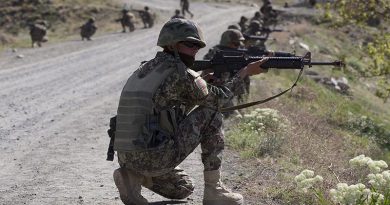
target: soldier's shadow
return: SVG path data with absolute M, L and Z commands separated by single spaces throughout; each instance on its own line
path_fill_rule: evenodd
M 180 201 L 175 200 L 171 201 L 162 201 L 149 203 L 149 205 L 163 205 L 178 204 L 185 204 L 188 202 L 186 201 Z

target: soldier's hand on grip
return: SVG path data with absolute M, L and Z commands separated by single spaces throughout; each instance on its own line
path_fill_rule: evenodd
M 258 61 L 253 62 L 249 64 L 243 69 L 245 74 L 249 76 L 254 75 L 261 74 L 259 73 L 264 73 L 268 72 L 268 69 L 265 69 L 261 68 L 261 65 L 269 59 L 266 57 Z

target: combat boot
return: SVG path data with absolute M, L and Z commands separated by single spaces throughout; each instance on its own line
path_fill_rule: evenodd
M 204 190 L 203 205 L 242 205 L 244 204 L 244 200 L 242 195 L 237 193 L 234 193 L 229 190 L 223 186 L 222 182 L 220 180 L 220 172 L 219 170 L 216 170 L 212 171 L 205 171 L 204 174 L 205 186 Z
M 148 203 L 146 199 L 141 195 L 141 185 L 143 177 L 125 168 L 119 168 L 114 171 L 113 176 L 114 177 L 114 181 L 119 191 L 122 202 L 126 205 L 148 205 Z

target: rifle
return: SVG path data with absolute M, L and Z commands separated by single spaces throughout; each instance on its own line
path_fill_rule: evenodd
M 282 29 L 276 29 L 264 28 L 260 28 L 258 31 L 262 33 L 266 33 L 279 32 L 284 32 L 284 30 Z
M 311 54 L 309 51 L 305 56 L 283 57 L 275 57 L 253 56 L 247 56 L 243 55 L 237 56 L 232 56 L 224 55 L 224 51 L 218 51 L 211 60 L 196 60 L 191 68 L 192 70 L 197 71 L 206 70 L 210 69 L 214 71 L 214 75 L 219 75 L 225 72 L 236 73 L 242 68 L 252 62 L 260 60 L 264 58 L 268 58 L 269 59 L 260 66 L 265 69 L 271 68 L 282 69 L 299 69 L 300 73 L 294 83 L 291 87 L 275 95 L 265 99 L 221 109 L 220 112 L 226 112 L 234 110 L 241 109 L 260 104 L 267 102 L 280 96 L 286 93 L 294 88 L 302 75 L 304 66 L 307 65 L 310 67 L 314 65 L 331 65 L 340 67 L 344 65 L 342 61 L 324 62 L 315 62 L 311 61 Z
M 275 51 L 265 50 L 260 48 L 256 46 L 250 46 L 249 48 L 245 49 L 237 49 L 237 52 L 240 52 L 245 54 L 248 56 L 269 56 L 271 53 L 272 55 L 272 57 L 296 57 L 295 54 L 287 52 Z
M 255 40 L 255 41 L 257 40 L 262 41 L 266 41 L 268 39 L 268 35 L 266 36 L 261 36 L 253 35 L 243 34 L 243 35 L 246 41 L 247 40 Z
M 232 51 L 225 52 L 223 51 L 217 51 L 211 60 L 196 60 L 191 68 L 192 70 L 196 71 L 200 71 L 210 69 L 214 71 L 214 75 L 218 76 L 222 73 L 229 72 L 233 74 L 237 73 L 240 69 L 244 67 L 250 63 L 260 60 L 264 58 L 268 58 L 269 59 L 260 66 L 265 69 L 271 68 L 282 69 L 298 69 L 302 70 L 306 64 L 310 67 L 314 65 L 324 65 L 343 66 L 343 63 L 341 61 L 327 62 L 315 62 L 311 61 L 311 53 L 309 52 L 304 56 L 282 57 L 275 57 L 253 56 L 247 56 L 243 53 L 240 55 L 231 55 Z

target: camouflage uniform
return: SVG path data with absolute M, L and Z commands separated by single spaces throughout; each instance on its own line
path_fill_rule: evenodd
M 80 30 L 80 34 L 82 38 L 83 41 L 86 37 L 87 40 L 91 40 L 91 38 L 95 33 L 97 29 L 96 25 L 95 24 L 95 20 L 94 18 L 90 18 L 85 24 L 80 27 L 81 31 Z
M 118 162 L 122 168 L 126 168 L 136 173 L 142 178 L 147 178 L 142 183 L 143 186 L 167 198 L 180 199 L 184 198 L 191 194 L 194 188 L 190 179 L 178 166 L 200 143 L 202 151 L 202 160 L 205 171 L 210 171 L 217 170 L 221 167 L 222 153 L 224 146 L 224 135 L 222 127 L 222 115 L 218 110 L 226 100 L 232 97 L 232 93 L 227 89 L 243 82 L 237 75 L 223 86 L 218 87 L 208 84 L 203 84 L 207 86 L 208 93 L 199 87 L 198 81 L 202 78 L 195 75 L 193 71 L 188 68 L 171 53 L 167 52 L 158 52 L 155 58 L 141 65 L 139 69 L 135 72 L 139 76 L 145 76 L 152 72 L 157 65 L 163 65 L 167 69 L 175 69 L 174 72 L 167 76 L 159 86 L 152 98 L 154 111 L 158 113 L 168 109 L 174 110 L 177 124 L 177 129 L 172 137 L 167 136 L 163 139 L 153 143 L 153 150 L 123 151 L 118 151 Z M 179 67 L 186 69 L 184 73 L 179 71 Z M 182 19 L 172 19 L 171 21 L 182 21 Z
M 241 32 L 237 29 L 235 30 L 229 29 L 222 34 L 220 44 L 211 48 L 208 52 L 208 53 L 202 58 L 206 60 L 210 60 L 213 58 L 217 51 L 237 51 L 237 49 L 241 46 L 243 40 L 244 41 L 245 40 Z M 247 83 L 245 82 L 249 81 L 249 77 L 248 76 L 243 79 L 242 83 L 237 83 L 234 87 L 230 88 L 234 95 L 238 98 L 239 102 L 241 102 L 242 97 L 245 93 L 246 87 L 247 87 Z M 216 82 L 218 84 L 223 84 L 227 82 L 232 79 L 232 74 L 228 72 L 226 72 L 221 74 Z M 234 105 L 233 100 L 234 99 L 231 99 L 224 104 L 224 107 L 230 107 Z M 238 44 L 240 45 L 235 48 L 229 47 L 231 43 L 240 43 Z M 235 113 L 233 111 L 228 113 L 224 113 L 227 117 L 231 114 Z
M 263 27 L 267 28 L 272 25 L 274 25 L 275 26 L 277 22 L 277 13 L 272 7 L 271 3 L 269 1 L 265 1 L 263 5 L 260 10 L 263 15 Z
M 246 35 L 251 36 L 249 35 L 254 35 L 258 36 L 260 35 L 265 35 L 262 33 L 260 31 L 261 27 L 261 23 L 259 21 L 255 20 L 253 20 L 250 24 L 248 28 L 244 33 Z M 254 46 L 258 47 L 264 50 L 266 50 L 265 41 L 253 40 L 249 40 L 245 41 L 245 47 L 249 47 Z M 263 36 L 265 37 L 268 37 L 269 33 L 264 34 L 267 36 Z
M 258 12 L 255 12 L 254 16 L 251 18 L 250 22 L 255 21 L 255 20 L 260 22 L 261 25 L 262 23 L 262 17 L 260 13 L 261 12 L 256 11 Z
M 32 46 L 33 48 L 36 42 L 38 46 L 41 47 L 41 43 L 43 42 L 47 42 L 48 40 L 47 36 L 46 38 L 47 28 L 47 23 L 44 21 L 38 21 L 30 27 L 30 34 L 32 42 Z
M 191 15 L 191 19 L 193 17 L 193 13 L 189 11 L 189 0 L 180 0 L 180 4 L 182 8 L 182 15 L 185 16 L 185 12 L 189 13 Z
M 131 32 L 135 30 L 134 21 L 135 18 L 133 13 L 129 12 L 127 9 L 123 9 L 122 12 L 122 17 L 116 20 L 118 22 L 120 22 L 123 30 L 122 31 L 124 34 L 126 31 L 126 27 L 128 27 L 130 33 Z
M 245 32 L 243 31 L 247 30 L 248 25 L 247 24 L 248 19 L 244 16 L 241 16 L 240 21 L 239 23 L 238 23 L 241 29 L 240 30 L 241 32 Z
M 146 6 L 142 12 L 140 12 L 140 15 L 144 25 L 144 28 L 149 28 L 153 27 L 154 23 L 153 17 L 149 10 L 150 9 Z

